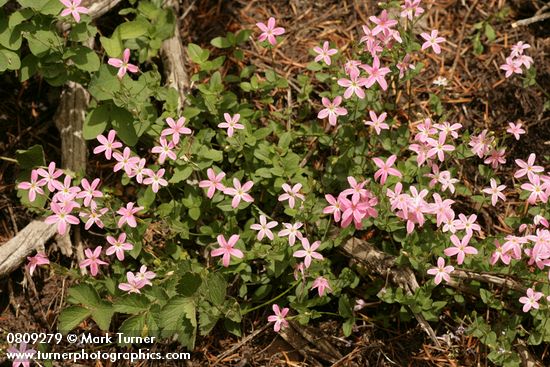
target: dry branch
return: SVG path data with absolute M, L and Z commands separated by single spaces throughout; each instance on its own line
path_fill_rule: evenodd
M 29 224 L 13 238 L 0 247 L 0 278 L 8 275 L 26 261 L 26 257 L 31 255 L 34 250 L 42 250 L 45 244 L 56 232 L 56 224 L 47 224 L 39 220 L 35 220 Z
M 122 0 L 84 0 L 83 5 L 88 7 L 89 11 L 88 15 L 93 19 L 96 19 L 102 16 L 122 2 Z M 58 29 L 62 32 L 68 31 L 71 27 L 71 23 L 63 23 L 59 25 Z
M 550 12 L 547 13 L 539 14 L 529 18 L 520 20 L 511 24 L 512 28 L 516 28 L 521 26 L 525 26 L 548 19 L 550 18 Z

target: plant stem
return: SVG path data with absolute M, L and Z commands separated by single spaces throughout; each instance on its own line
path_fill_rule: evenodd
M 245 309 L 241 314 L 244 315 L 251 312 L 263 307 L 269 304 L 271 304 L 292 290 L 299 282 L 299 280 L 291 284 L 291 286 L 286 290 L 282 293 L 271 299 L 257 306 L 253 307 L 249 309 Z

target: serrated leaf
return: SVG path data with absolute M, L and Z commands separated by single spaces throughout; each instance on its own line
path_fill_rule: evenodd
M 79 306 L 71 306 L 66 308 L 60 313 L 58 321 L 58 328 L 60 332 L 65 334 L 73 329 L 77 326 L 91 315 L 91 311 L 83 307 Z
M 148 309 L 151 303 L 146 296 L 139 294 L 129 294 L 118 300 L 113 304 L 114 311 L 116 312 L 130 314 L 137 314 L 144 311 Z
M 68 292 L 69 300 L 73 303 L 77 303 L 82 304 L 85 306 L 94 306 L 99 305 L 101 300 L 95 288 L 88 284 L 80 284 L 69 288 Z
M 91 318 L 94 320 L 101 330 L 108 331 L 114 311 L 112 306 L 109 302 L 102 301 L 96 306 L 91 309 Z
M 207 300 L 209 300 L 213 305 L 219 306 L 223 304 L 225 300 L 228 285 L 227 282 L 223 276 L 217 273 L 209 273 L 207 277 L 204 279 L 203 286 L 204 294 Z

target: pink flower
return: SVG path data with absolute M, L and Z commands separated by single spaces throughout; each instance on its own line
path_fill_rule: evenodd
M 380 183 L 383 185 L 386 182 L 388 175 L 392 175 L 401 178 L 402 174 L 397 169 L 392 167 L 396 160 L 397 156 L 392 154 L 385 163 L 381 158 L 373 158 L 374 162 L 379 169 L 374 173 L 374 179 L 376 180 L 380 179 Z
M 409 54 L 406 54 L 402 60 L 403 61 L 398 62 L 397 65 L 396 65 L 399 71 L 399 77 L 400 79 L 404 77 L 405 73 L 408 69 L 413 70 L 415 69 L 415 65 L 410 62 L 411 58 Z
M 220 248 L 211 251 L 211 256 L 215 257 L 218 256 L 222 256 L 222 263 L 225 268 L 229 266 L 231 256 L 234 256 L 238 258 L 243 258 L 244 255 L 242 251 L 234 248 L 235 245 L 239 239 L 240 235 L 232 235 L 228 241 L 221 234 L 217 236 L 217 240 L 220 246 Z
M 485 188 L 482 190 L 484 193 L 491 194 L 491 198 L 492 206 L 495 206 L 499 198 L 505 201 L 506 199 L 505 195 L 501 192 L 507 187 L 505 185 L 501 185 L 497 186 L 496 180 L 492 178 L 490 180 L 490 188 Z
M 162 164 L 164 163 L 167 157 L 173 160 L 176 160 L 177 158 L 176 154 L 173 150 L 175 146 L 175 145 L 174 141 L 167 142 L 167 141 L 164 137 L 160 137 L 160 146 L 156 146 L 151 149 L 152 153 L 156 153 L 159 154 L 159 163 Z
M 79 267 L 82 268 L 90 267 L 90 274 L 94 277 L 98 274 L 99 265 L 107 265 L 108 263 L 103 261 L 99 259 L 100 253 L 101 255 L 102 247 L 98 245 L 93 252 L 89 247 L 85 251 L 86 259 L 80 262 Z
M 454 151 L 455 149 L 454 145 L 445 144 L 446 136 L 444 133 L 440 133 L 438 140 L 431 138 L 427 138 L 426 143 L 432 148 L 427 152 L 427 157 L 430 158 L 433 156 L 437 155 L 438 159 L 442 162 L 445 160 L 444 152 L 449 151 Z
M 31 278 L 37 266 L 50 264 L 50 262 L 45 253 L 41 252 L 38 252 L 35 256 L 31 257 L 27 257 L 28 262 L 29 261 L 28 265 L 29 271 Z
M 72 15 L 74 19 L 77 23 L 80 22 L 80 14 L 88 14 L 89 10 L 88 8 L 81 6 L 80 5 L 82 1 L 83 0 L 60 0 L 61 3 L 66 7 L 60 14 L 60 16 L 66 16 L 70 14 Z
M 529 312 L 530 308 L 539 309 L 539 305 L 538 300 L 543 297 L 543 293 L 534 291 L 532 288 L 529 288 L 526 293 L 527 297 L 520 297 L 519 302 L 524 304 L 523 308 L 523 312 Z
M 490 263 L 492 265 L 496 264 L 499 259 L 506 265 L 509 265 L 511 260 L 511 256 L 509 252 L 505 251 L 504 247 L 500 246 L 498 240 L 495 240 L 495 244 L 496 248 L 494 252 L 492 253 L 489 264 Z
M 491 145 L 494 140 L 494 138 L 490 136 L 487 136 L 489 130 L 485 129 L 482 133 L 477 136 L 472 135 L 469 144 L 472 148 L 473 153 L 478 155 L 479 158 L 483 158 L 483 157 L 488 151 Z
M 457 123 L 451 125 L 448 121 L 446 121 L 441 124 L 434 124 L 433 127 L 436 128 L 446 135 L 451 135 L 455 140 L 459 136 L 457 132 L 462 126 L 461 124 Z
M 131 272 L 127 272 L 127 277 L 128 283 L 123 283 L 119 284 L 118 288 L 129 293 L 141 293 L 140 289 L 144 287 L 147 284 L 142 280 L 144 279 L 140 279 L 135 275 Z
M 377 25 L 372 31 L 372 35 L 375 36 L 379 33 L 383 32 L 384 33 L 388 33 L 392 30 L 390 29 L 399 23 L 395 20 L 388 18 L 387 10 L 383 10 L 379 17 L 373 16 L 369 16 L 369 20 Z
M 317 46 L 312 49 L 318 54 L 315 58 L 315 62 L 320 62 L 318 61 L 323 60 L 327 65 L 331 65 L 331 56 L 337 53 L 337 49 L 330 49 L 329 46 L 329 42 L 325 41 L 323 45 L 323 49 Z
M 384 76 L 389 73 L 390 73 L 390 69 L 387 67 L 380 67 L 380 61 L 378 57 L 374 57 L 372 66 L 365 64 L 359 66 L 364 69 L 370 76 L 366 79 L 365 86 L 366 88 L 370 88 L 376 81 L 385 92 L 388 86 Z
M 310 245 L 308 238 L 302 238 L 301 241 L 303 249 L 298 251 L 294 252 L 293 257 L 304 258 L 304 264 L 307 269 L 311 264 L 312 259 L 323 260 L 323 256 L 319 253 L 314 251 L 321 245 L 320 241 L 316 241 Z
M 421 0 L 405 0 L 405 4 L 401 5 L 402 12 L 401 10 L 400 16 L 403 18 L 408 18 L 409 20 L 413 20 L 413 17 L 417 17 L 424 13 L 424 9 L 420 7 Z
M 122 79 L 127 72 L 135 73 L 139 70 L 137 66 L 129 63 L 130 55 L 130 50 L 131 49 L 127 48 L 123 51 L 123 55 L 122 59 L 114 58 L 108 58 L 108 64 L 114 67 L 119 68 L 119 70 L 117 74 L 118 78 Z
M 134 214 L 145 208 L 143 207 L 138 207 L 134 208 L 134 202 L 129 202 L 125 207 L 121 207 L 116 213 L 122 216 L 121 217 L 118 222 L 117 226 L 120 228 L 126 223 L 131 227 L 136 228 L 137 224 Z
M 208 180 L 203 180 L 199 182 L 199 187 L 204 188 L 208 188 L 207 197 L 211 199 L 214 195 L 216 190 L 225 191 L 225 186 L 221 182 L 226 175 L 222 170 L 217 176 L 212 168 L 209 168 L 207 171 Z
M 146 159 L 145 158 L 141 158 L 132 168 L 131 174 L 127 175 L 130 177 L 135 177 L 136 181 L 141 184 L 143 181 L 144 175 L 150 170 L 146 168 L 145 167 L 146 163 Z
M 530 179 L 533 177 L 537 176 L 536 173 L 544 172 L 544 168 L 541 166 L 535 166 L 536 155 L 532 152 L 529 156 L 528 161 L 526 162 L 522 160 L 518 159 L 515 160 L 516 163 L 521 169 L 515 172 L 514 177 L 517 178 L 523 177 L 527 174 L 528 178 Z
M 444 250 L 444 254 L 447 256 L 457 256 L 457 264 L 460 265 L 463 263 L 466 254 L 476 254 L 478 253 L 477 249 L 471 246 L 467 246 L 471 238 L 471 235 L 466 235 L 461 241 L 455 234 L 450 237 L 452 243 L 453 243 L 454 247 L 449 247 Z
M 441 48 L 438 44 L 445 42 L 445 38 L 441 37 L 438 37 L 438 30 L 432 30 L 430 34 L 426 33 L 426 32 L 421 34 L 421 37 L 425 39 L 427 41 L 423 43 L 421 49 L 424 50 L 430 47 L 432 48 L 435 54 L 440 54 L 441 52 Z
M 347 115 L 347 108 L 339 107 L 342 101 L 342 97 L 337 95 L 332 102 L 326 97 L 322 97 L 322 103 L 325 108 L 320 111 L 319 112 L 317 117 L 320 119 L 325 119 L 328 115 L 329 125 L 336 126 L 338 116 L 342 116 Z
M 54 197 L 54 200 L 59 200 L 59 198 L 65 198 L 72 201 L 80 191 L 80 187 L 76 186 L 72 186 L 72 179 L 70 176 L 66 175 L 63 182 L 57 181 L 53 182 L 53 185 L 58 192 Z
M 491 167 L 496 170 L 499 166 L 500 164 L 504 164 L 506 163 L 505 154 L 505 148 L 503 148 L 498 150 L 496 149 L 491 150 L 490 154 L 489 155 L 484 161 L 485 164 L 491 164 Z
M 135 274 L 136 278 L 143 281 L 145 285 L 152 285 L 152 283 L 150 280 L 154 279 L 157 275 L 152 271 L 148 271 L 146 265 L 142 265 L 139 272 Z
M 29 190 L 28 197 L 30 202 L 33 202 L 36 198 L 37 193 L 43 196 L 44 192 L 40 185 L 46 183 L 42 180 L 38 180 L 38 172 L 35 170 L 31 170 L 31 177 L 30 182 L 22 182 L 17 185 L 18 189 Z
M 135 156 L 131 156 L 132 153 L 129 147 L 125 147 L 122 154 L 116 152 L 112 155 L 118 163 L 112 168 L 115 173 L 123 168 L 127 175 L 131 175 L 136 165 L 140 160 L 140 158 Z
M 445 260 L 441 257 L 439 257 L 437 261 L 437 266 L 436 268 L 432 268 L 427 271 L 428 274 L 436 276 L 435 277 L 434 282 L 437 286 L 443 279 L 447 282 L 451 281 L 450 280 L 450 275 L 448 275 L 454 271 L 454 267 L 449 265 L 450 266 L 445 266 Z
M 282 194 L 278 197 L 278 201 L 283 201 L 288 200 L 290 208 L 294 208 L 295 203 L 295 199 L 297 198 L 303 201 L 305 200 L 305 199 L 304 195 L 299 192 L 303 185 L 299 183 L 295 184 L 291 189 L 290 185 L 289 185 L 285 183 L 281 186 L 285 192 L 286 193 Z
M 524 51 L 525 50 L 531 47 L 529 44 L 522 42 L 524 41 L 520 41 L 511 47 L 511 51 L 512 49 L 510 56 L 513 57 L 517 57 L 521 55 L 523 55 Z
M 328 214 L 333 214 L 334 220 L 335 222 L 339 222 L 341 218 L 341 209 L 340 205 L 339 200 L 335 198 L 331 195 L 326 193 L 325 198 L 330 205 L 326 207 L 323 209 L 323 213 Z
M 535 204 L 539 200 L 545 203 L 548 201 L 548 192 L 547 192 L 550 188 L 550 183 L 546 182 L 541 183 L 539 175 L 533 175 L 529 177 L 529 183 L 525 183 L 521 185 L 521 189 L 531 192 L 527 202 L 531 204 Z
M 521 64 L 515 59 L 511 57 L 507 57 L 505 61 L 505 64 L 500 65 L 500 69 L 506 71 L 505 76 L 507 78 L 508 78 L 514 74 L 522 74 L 523 72 L 521 68 Z
M 276 22 L 274 17 L 270 17 L 267 22 L 267 26 L 261 22 L 256 23 L 256 25 L 262 32 L 258 39 L 261 43 L 267 39 L 270 44 L 274 46 L 277 42 L 276 37 L 285 33 L 285 29 L 281 27 L 275 27 Z
M 152 191 L 156 193 L 157 193 L 160 187 L 164 187 L 168 186 L 168 182 L 163 178 L 165 171 L 165 169 L 161 168 L 163 169 L 159 169 L 156 173 L 150 169 L 147 171 L 148 177 L 143 180 L 143 184 L 152 186 Z
M 161 136 L 172 136 L 172 141 L 176 146 L 180 139 L 180 135 L 189 135 L 193 132 L 188 128 L 184 126 L 186 121 L 185 117 L 181 117 L 175 122 L 173 118 L 169 117 L 165 120 L 169 126 L 169 128 L 165 129 L 161 132 Z
M 361 65 L 361 61 L 357 60 L 347 60 L 345 64 L 344 63 L 344 68 L 345 72 L 347 75 L 351 75 L 352 71 L 357 73 L 358 75 L 360 72 L 358 66 Z
M 36 350 L 32 349 L 27 349 L 27 343 L 21 342 L 18 349 L 14 346 L 10 346 L 6 351 L 14 355 L 12 365 L 12 367 L 18 367 L 20 366 L 25 367 L 29 367 L 31 362 L 31 357 L 36 354 Z
M 509 128 L 505 131 L 513 135 L 514 135 L 515 139 L 518 140 L 520 139 L 520 135 L 525 133 L 526 132 L 523 128 L 522 130 L 522 123 L 514 124 L 513 122 L 509 122 Z
M 471 237 L 473 235 L 473 231 L 481 231 L 481 227 L 476 223 L 477 215 L 473 214 L 468 217 L 467 218 L 464 214 L 460 214 L 458 215 L 459 219 L 455 220 L 455 224 L 454 225 L 457 230 L 465 230 L 466 234 L 466 235 Z
M 252 224 L 250 227 L 251 229 L 259 231 L 257 235 L 257 240 L 261 241 L 265 235 L 266 236 L 272 241 L 274 237 L 272 232 L 270 229 L 278 225 L 278 222 L 274 221 L 267 222 L 266 216 L 262 214 L 261 216 L 260 214 L 260 224 Z
M 106 139 L 103 135 L 97 135 L 97 139 L 102 145 L 98 146 L 93 150 L 94 154 L 98 154 L 104 151 L 106 159 L 110 160 L 112 155 L 113 149 L 122 148 L 123 144 L 115 140 L 116 132 L 115 130 L 110 130 Z
M 301 228 L 303 224 L 301 222 L 297 222 L 294 224 L 286 223 L 282 223 L 282 225 L 286 228 L 283 230 L 279 231 L 278 236 L 281 237 L 288 236 L 289 238 L 289 246 L 293 246 L 297 237 L 300 241 L 303 237 L 301 233 L 299 232 L 299 228 Z
M 62 206 L 55 202 L 51 202 L 51 208 L 54 214 L 47 217 L 44 222 L 48 224 L 53 224 L 57 223 L 57 230 L 60 235 L 64 235 L 66 232 L 68 227 L 70 227 L 70 224 L 76 225 L 80 223 L 78 218 L 70 214 L 75 205 L 71 203 L 67 205 Z
M 81 180 L 81 185 L 83 190 L 77 193 L 76 198 L 84 198 L 84 204 L 86 207 L 90 206 L 93 201 L 93 199 L 99 197 L 103 197 L 103 193 L 96 189 L 100 183 L 100 179 L 98 178 L 94 179 L 91 185 L 88 180 L 85 178 Z
M 347 99 L 351 98 L 353 94 L 356 94 L 358 98 L 362 99 L 365 97 L 365 93 L 362 87 L 366 85 L 368 79 L 359 77 L 359 71 L 352 69 L 349 75 L 350 79 L 341 78 L 337 81 L 338 85 L 342 86 L 347 88 L 344 94 L 344 98 Z
M 436 225 L 439 227 L 446 221 L 454 219 L 454 212 L 451 206 L 454 202 L 453 200 L 449 199 L 442 200 L 441 196 L 437 193 L 433 193 L 434 203 L 430 205 L 430 212 L 436 215 Z
M 351 195 L 352 195 L 352 201 L 356 203 L 362 198 L 366 197 L 368 193 L 368 190 L 364 188 L 364 187 L 367 182 L 368 181 L 364 181 L 360 183 L 358 183 L 354 177 L 348 175 L 347 179 L 348 183 L 350 186 L 350 188 L 343 190 L 341 194 L 344 196 Z
M 378 117 L 374 111 L 369 111 L 369 115 L 371 119 L 371 120 L 365 122 L 365 125 L 373 127 L 378 135 L 380 135 L 382 129 L 386 130 L 390 128 L 388 124 L 384 122 L 386 120 L 387 114 L 386 112 L 381 113 Z
M 55 186 L 53 184 L 64 172 L 60 169 L 56 169 L 56 163 L 52 161 L 48 166 L 48 171 L 42 168 L 36 169 L 39 176 L 43 177 L 41 186 L 47 183 L 48 190 L 52 193 L 55 189 Z
M 327 279 L 321 276 L 319 276 L 313 282 L 311 290 L 315 289 L 317 288 L 319 297 L 323 297 L 324 296 L 325 290 L 327 290 L 332 293 L 332 290 L 329 283 Z
M 125 256 L 124 255 L 124 251 L 130 251 L 135 247 L 131 244 L 126 242 L 126 233 L 121 233 L 116 240 L 113 236 L 107 236 L 107 241 L 112 245 L 106 250 L 106 254 L 110 256 L 115 253 L 118 260 L 123 261 Z
M 85 223 L 85 230 L 89 230 L 93 224 L 96 224 L 99 228 L 103 228 L 105 226 L 104 225 L 100 218 L 110 209 L 106 208 L 103 208 L 98 211 L 96 211 L 96 206 L 92 205 L 90 213 L 87 213 L 83 211 L 80 212 L 79 215 L 82 219 L 88 218 L 86 222 Z
M 228 130 L 227 132 L 229 137 L 232 137 L 235 129 L 239 129 L 240 130 L 245 129 L 244 125 L 237 123 L 240 119 L 240 114 L 236 114 L 232 116 L 228 113 L 224 113 L 224 118 L 226 122 L 225 122 L 218 124 L 219 129 L 220 128 L 227 128 Z
M 274 314 L 275 315 L 272 315 L 268 316 L 268 321 L 271 322 L 275 322 L 274 327 L 274 332 L 278 332 L 282 329 L 280 328 L 285 328 L 289 325 L 287 320 L 285 318 L 289 311 L 289 308 L 283 308 L 281 311 L 277 304 L 273 304 L 272 307 Z
M 234 188 L 225 188 L 223 192 L 227 195 L 233 196 L 232 205 L 233 208 L 237 208 L 241 200 L 243 200 L 246 202 L 253 202 L 254 200 L 252 196 L 247 193 L 254 185 L 253 181 L 249 181 L 241 186 L 241 182 L 237 178 L 234 178 L 233 181 Z

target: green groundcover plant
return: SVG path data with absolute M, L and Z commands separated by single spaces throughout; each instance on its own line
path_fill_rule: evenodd
M 92 96 L 83 132 L 97 157 L 113 169 L 114 180 L 126 188 L 125 193 L 81 172 L 62 171 L 56 162 L 46 162 L 40 145 L 18 153 L 20 172 L 17 188 L 21 200 L 64 234 L 74 225 L 101 235 L 103 245 L 86 249 L 79 271 L 51 263 L 43 252 L 29 258 L 29 274 L 45 265 L 72 278 L 65 309 L 59 314 L 59 331 L 68 332 L 90 318 L 100 330 L 122 332 L 128 335 L 174 338 L 191 350 L 198 334 L 207 336 L 217 325 L 236 335 L 241 335 L 242 320 L 253 312 L 270 312 L 266 319 L 278 333 L 292 319 L 304 324 L 327 315 L 341 320 L 343 335 L 350 336 L 367 299 L 381 299 L 380 316 L 393 302 L 402 305 L 398 317 L 410 321 L 412 310 L 436 325 L 444 311 L 490 349 L 489 359 L 499 365 L 518 365 L 520 360 L 514 348 L 520 339 L 533 346 L 550 341 L 549 300 L 550 233 L 547 212 L 550 179 L 535 153 L 516 162 L 513 186 L 501 184 L 500 166 L 506 162 L 506 148 L 527 133 L 520 123 L 510 123 L 506 131 L 469 131 L 449 120 L 441 102 L 447 80 L 438 77 L 439 91 L 429 94 L 430 115 L 411 116 L 410 87 L 422 70 L 424 54 L 446 52 L 446 40 L 435 30 L 419 33 L 417 23 L 425 14 L 420 0 L 388 1 L 362 28 L 361 39 L 343 54 L 336 45 L 320 39 L 305 72 L 292 82 L 277 72 L 277 44 L 285 38 L 285 29 L 273 18 L 258 21 L 256 30 L 245 29 L 211 40 L 216 52 L 189 43 L 187 53 L 197 72 L 191 77 L 192 87 L 184 106 L 178 106 L 178 91 L 165 86 L 156 64 L 162 41 L 174 34 L 175 16 L 157 0 L 130 1 L 131 7 L 119 11 L 128 20 L 118 25 L 110 36 L 100 35 L 79 0 L 18 0 L 20 8 L 0 11 L 0 70 L 15 71 L 22 82 L 36 75 L 55 87 L 73 80 L 85 86 Z M 397 257 L 398 264 L 414 269 L 421 285 L 413 295 L 373 280 L 369 286 L 336 250 L 351 237 L 367 234 L 371 243 Z M 476 281 L 463 283 L 478 299 L 467 300 L 452 275 L 458 269 L 516 277 L 525 288 L 525 293 Z M 537 84 L 528 43 L 515 43 L 501 67 L 507 78 L 522 73 L 525 87 Z M 476 219 L 479 209 L 501 210 L 508 197 L 517 199 L 501 228 L 482 228 Z M 263 69 L 252 66 L 242 50 L 255 41 L 271 53 L 271 65 Z M 479 171 L 475 188 L 460 180 L 468 165 Z M 98 38 L 100 45 L 93 49 L 85 46 L 89 38 Z M 491 325 L 481 315 L 493 312 Z

